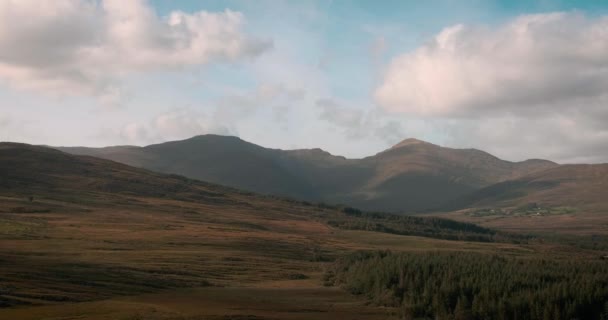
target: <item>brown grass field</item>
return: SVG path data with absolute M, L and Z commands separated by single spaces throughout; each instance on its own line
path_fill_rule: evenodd
M 569 257 L 573 253 L 584 256 L 584 252 L 564 247 L 557 250 L 549 245 L 520 245 L 501 243 L 462 242 L 362 231 L 353 231 L 333 229 L 299 211 L 298 207 L 285 202 L 261 198 L 250 206 L 218 204 L 214 205 L 155 199 L 138 198 L 129 200 L 132 204 L 110 208 L 99 208 L 48 199 L 39 199 L 32 204 L 23 199 L 3 197 L 0 225 L 1 297 L 11 308 L 0 309 L 0 318 L 5 319 L 334 319 L 390 319 L 391 310 L 366 305 L 365 301 L 351 296 L 338 289 L 322 287 L 321 276 L 328 261 L 347 252 L 363 249 L 388 249 L 396 251 L 414 251 L 463 250 L 524 256 L 547 255 Z
M 170 176 L 160 175 L 106 161 L 49 154 L 44 162 L 33 161 L 31 156 L 15 156 L 16 150 L 3 154 L 0 147 L 0 174 L 7 178 L 0 181 L 0 319 L 127 319 L 395 319 L 394 310 L 371 305 L 362 297 L 354 297 L 337 288 L 323 286 L 322 276 L 326 267 L 337 257 L 358 250 L 427 251 L 470 251 L 532 257 L 596 259 L 598 253 L 563 245 L 535 243 L 523 244 L 452 241 L 359 230 L 343 230 L 330 227 L 325 216 L 340 214 L 336 209 L 251 194 Z

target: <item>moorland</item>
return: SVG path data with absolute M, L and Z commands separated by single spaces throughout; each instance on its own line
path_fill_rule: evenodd
M 605 234 L 601 197 L 587 198 L 589 205 L 560 196 L 541 198 L 554 189 L 569 194 L 568 185 L 579 182 L 552 172 L 563 167 L 552 165 L 530 183 L 517 173 L 516 183 L 486 192 L 483 186 L 454 203 L 450 210 L 405 215 L 373 210 L 362 210 L 351 204 L 329 203 L 233 188 L 174 174 L 154 171 L 88 155 L 74 155 L 46 147 L 12 143 L 0 143 L 0 319 L 389 319 L 412 318 L 479 319 L 495 318 L 542 319 L 599 318 L 605 316 L 608 287 Z M 594 167 L 590 173 L 597 179 L 579 178 L 585 183 L 603 185 L 606 176 Z M 551 186 L 535 183 L 558 176 L 565 181 Z M 527 189 L 501 197 L 499 192 L 524 185 Z M 568 219 L 579 221 L 590 228 L 567 223 Z M 541 203 L 534 206 L 521 207 L 530 202 Z M 561 227 L 548 231 L 552 223 Z M 485 200 L 494 196 L 503 201 Z

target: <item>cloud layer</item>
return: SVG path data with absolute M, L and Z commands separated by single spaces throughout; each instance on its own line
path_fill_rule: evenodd
M 554 112 L 583 105 L 587 108 L 597 107 L 597 99 L 604 99 L 608 85 L 608 18 L 591 19 L 577 13 L 551 13 L 521 16 L 498 28 L 476 27 L 461 25 L 446 28 L 427 44 L 410 53 L 403 54 L 394 59 L 388 68 L 382 83 L 375 92 L 376 101 L 387 110 L 425 116 L 457 116 L 499 111 L 523 114 L 549 110 Z
M 166 17 L 159 17 L 145 1 L 100 0 L 101 2 L 86 0 L 60 0 L 48 1 L 26 0 L 12 1 L 0 1 L 0 78 L 13 87 L 46 91 L 55 94 L 107 95 L 111 97 L 120 91 L 117 87 L 121 77 L 132 72 L 173 69 L 200 65 L 220 61 L 235 61 L 255 57 L 272 46 L 271 42 L 250 37 L 243 32 L 244 17 L 241 13 L 228 10 L 217 13 L 202 11 L 191 13 L 173 11 Z

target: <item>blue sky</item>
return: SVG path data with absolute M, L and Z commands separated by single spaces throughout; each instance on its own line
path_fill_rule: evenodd
M 35 0 L 19 3 L 0 7 L 5 33 L 0 35 L 0 49 L 11 48 L 5 56 L 0 56 L 0 138 L 38 144 L 100 146 L 122 144 L 143 145 L 208 133 L 231 134 L 263 146 L 288 149 L 320 147 L 335 154 L 356 157 L 371 155 L 410 136 L 451 147 L 484 149 L 505 159 L 547 158 L 564 162 L 605 162 L 608 156 L 596 147 L 608 141 L 608 129 L 595 121 L 606 115 L 602 91 L 604 61 L 592 57 L 605 56 L 604 47 L 581 53 L 586 43 L 575 40 L 592 33 L 588 46 L 608 39 L 594 31 L 602 28 L 608 6 L 602 1 L 294 1 L 130 1 L 57 0 L 40 9 Z M 556 82 L 552 80 L 570 74 L 581 75 L 573 81 Z M 197 24 L 172 26 L 170 16 Z M 198 51 L 184 49 L 183 42 L 204 47 Z M 536 63 L 539 54 L 556 63 Z M 167 34 L 175 43 L 166 44 L 158 35 Z M 539 45 L 522 45 L 522 39 L 536 41 Z M 572 49 L 560 56 L 555 52 L 564 47 Z M 118 15 L 132 24 L 119 24 Z M 23 24 L 25 15 L 35 27 Z M 236 47 L 227 45 L 227 38 L 233 39 Z M 42 11 L 53 12 L 54 17 L 45 16 Z M 38 39 L 60 39 L 48 43 Z M 203 32 L 201 40 L 192 36 Z

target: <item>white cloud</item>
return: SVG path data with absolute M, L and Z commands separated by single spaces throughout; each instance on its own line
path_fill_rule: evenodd
M 129 73 L 171 69 L 201 65 L 219 61 L 234 61 L 253 58 L 272 46 L 272 42 L 255 39 L 243 32 L 244 17 L 241 13 L 228 10 L 215 13 L 203 11 L 188 13 L 173 11 L 166 17 L 159 17 L 144 0 L 104 0 L 100 2 L 88 0 L 57 0 L 51 1 L 21 0 L 17 1 L 1 0 L 0 5 L 0 78 L 10 85 L 19 88 L 39 90 L 56 94 L 79 94 L 101 96 L 107 95 L 114 96 L 121 78 Z
M 579 13 L 550 13 L 520 16 L 503 25 L 492 27 L 477 27 L 458 25 L 444 29 L 429 42 L 411 52 L 398 56 L 389 64 L 382 81 L 375 91 L 375 101 L 385 111 L 405 114 L 409 120 L 426 121 L 428 133 L 440 144 L 457 147 L 475 147 L 511 160 L 521 160 L 533 157 L 546 158 L 563 162 L 606 162 L 608 155 L 608 104 L 608 17 L 588 17 Z
M 521 16 L 498 28 L 474 27 L 459 25 L 446 28 L 427 44 L 409 53 L 396 57 L 389 66 L 382 82 L 375 92 L 376 102 L 386 110 L 424 116 L 443 116 L 476 115 L 480 113 L 502 111 L 519 114 L 537 113 L 547 110 L 556 111 L 586 104 L 604 96 L 608 83 L 608 17 L 589 18 L 577 13 L 552 13 Z
M 235 135 L 235 130 L 211 120 L 203 114 L 191 109 L 175 109 L 158 115 L 148 122 L 134 122 L 127 124 L 112 135 L 117 136 L 125 143 L 136 144 L 147 144 L 175 140 L 185 139 L 196 135 L 207 134 Z

